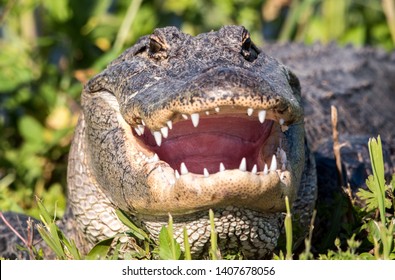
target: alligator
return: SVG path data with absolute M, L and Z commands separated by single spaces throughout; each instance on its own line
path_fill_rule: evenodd
M 87 252 L 98 242 L 128 229 L 117 217 L 116 210 L 120 209 L 155 240 L 171 214 L 174 221 L 174 237 L 183 245 L 183 229 L 187 231 L 193 257 L 202 258 L 208 251 L 210 236 L 209 208 L 213 210 L 219 248 L 223 252 L 239 252 L 247 259 L 270 258 L 277 245 L 283 226 L 286 196 L 291 203 L 294 222 L 307 229 L 317 202 L 317 194 L 339 191 L 338 179 L 333 174 L 331 143 L 332 128 L 330 118 L 330 106 L 337 106 L 340 116 L 338 126 L 341 141 L 349 149 L 343 160 L 347 175 L 356 188 L 364 184 L 359 180 L 369 172 L 369 160 L 365 153 L 368 138 L 380 134 L 386 145 L 387 170 L 393 173 L 395 129 L 394 94 L 395 55 L 370 48 L 339 47 L 333 44 L 328 45 L 274 44 L 259 48 L 253 43 L 247 30 L 240 26 L 226 26 L 218 30 L 191 37 L 175 27 L 158 28 L 151 34 L 141 38 L 84 86 L 81 99 L 82 109 L 69 155 L 68 170 L 68 211 L 61 223 L 65 231 L 74 238 L 82 251 Z M 0 255 L 7 257 L 24 257 L 15 250 L 16 238 L 0 223 Z M 4 213 L 21 231 L 26 225 L 26 217 L 18 214 Z M 126 237 L 121 240 L 124 250 L 133 250 L 134 239 Z

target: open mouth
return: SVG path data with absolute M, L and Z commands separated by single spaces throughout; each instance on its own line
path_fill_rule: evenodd
M 294 199 L 299 186 L 304 159 L 303 124 L 298 117 L 298 103 L 292 104 L 293 100 L 279 97 L 271 100 L 276 100 L 275 104 L 261 104 L 255 107 L 248 107 L 248 99 L 239 101 L 232 106 L 231 101 L 224 99 L 194 106 L 172 105 L 163 109 L 159 108 L 149 114 L 143 111 L 131 110 L 122 114 L 113 96 L 107 95 L 105 103 L 116 112 L 116 120 L 102 124 L 108 126 L 105 133 L 100 134 L 101 140 L 95 142 L 102 143 L 103 148 L 117 153 L 109 161 L 97 147 L 91 147 L 92 157 L 99 168 L 93 170 L 105 187 L 116 191 L 126 200 L 125 207 L 142 216 L 153 219 L 167 217 L 168 212 L 179 216 L 230 206 L 253 210 L 263 213 L 285 211 L 285 196 Z M 96 129 L 95 116 L 88 120 L 89 124 L 88 137 L 95 134 L 89 130 Z M 114 143 L 119 142 L 120 136 L 124 145 L 114 147 Z M 112 123 L 118 123 L 123 129 L 113 128 Z M 95 110 L 100 117 L 101 111 Z M 101 126 L 96 127 L 102 130 Z
M 262 213 L 271 212 L 279 212 L 285 210 L 285 195 L 291 200 L 295 197 L 300 181 L 304 156 L 302 111 L 298 96 L 284 89 L 280 94 L 266 82 L 237 74 L 235 70 L 227 69 L 212 69 L 209 75 L 225 74 L 227 79 L 221 87 L 210 85 L 207 81 L 207 72 L 175 88 L 163 97 L 153 94 L 151 89 L 149 95 L 143 93 L 127 96 L 123 106 L 119 107 L 114 96 L 106 96 L 106 103 L 118 114 L 114 123 L 119 123 L 122 129 L 114 129 L 111 121 L 108 121 L 108 133 L 102 134 L 103 148 L 111 147 L 122 137 L 123 146 L 117 146 L 117 156 L 110 158 L 118 167 L 101 160 L 100 150 L 96 150 L 94 158 L 101 169 L 94 170 L 105 187 L 117 190 L 133 213 L 153 218 L 166 217 L 168 213 L 179 216 L 229 206 L 251 209 Z M 249 81 L 248 90 L 238 87 L 247 80 Z M 93 117 L 91 130 L 96 124 Z M 96 109 L 98 116 L 102 113 Z M 163 85 L 155 85 L 155 89 Z
M 144 147 L 155 153 L 153 157 L 145 157 L 146 161 L 162 161 L 167 163 L 174 171 L 177 180 L 182 175 L 191 173 L 208 177 L 212 174 L 234 169 L 255 174 L 266 175 L 271 171 L 279 171 L 279 174 L 287 169 L 287 162 L 286 143 L 282 131 L 287 128 L 284 124 L 284 119 L 280 118 L 278 122 L 267 118 L 272 113 L 265 110 L 255 110 L 251 108 L 233 108 L 229 106 L 199 113 L 188 114 L 180 114 L 167 122 L 166 126 L 157 131 L 150 131 L 146 126 L 142 124 L 135 127 L 135 133 Z

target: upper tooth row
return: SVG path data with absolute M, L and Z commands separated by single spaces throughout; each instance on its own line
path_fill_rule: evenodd
M 153 135 L 155 139 L 157 145 L 160 146 L 162 142 L 162 137 L 167 138 L 168 137 L 169 129 L 172 129 L 173 125 L 171 119 L 166 122 L 167 126 L 163 127 L 158 131 L 156 131 L 152 132 Z M 193 126 L 196 127 L 199 125 L 200 116 L 199 113 L 194 113 L 190 115 L 190 116 Z M 259 110 L 258 113 L 258 119 L 260 123 L 264 122 L 266 118 L 266 110 Z M 139 136 L 143 135 L 145 126 L 144 121 L 142 125 L 138 125 L 134 128 L 136 132 Z M 254 109 L 252 108 L 248 108 L 247 110 L 247 114 L 248 116 L 252 116 Z M 187 114 L 182 114 L 182 117 L 186 120 L 189 118 Z M 284 125 L 284 119 L 280 119 L 279 121 L 280 125 Z M 220 110 L 219 106 L 214 109 L 218 113 Z M 206 111 L 206 114 L 209 115 L 209 111 Z

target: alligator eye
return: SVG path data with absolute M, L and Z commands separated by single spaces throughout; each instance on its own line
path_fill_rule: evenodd
M 259 52 L 258 48 L 254 45 L 250 38 L 249 32 L 245 30 L 245 31 L 243 34 L 241 50 L 241 53 L 246 60 L 250 62 L 254 61 L 257 57 L 259 53 Z
M 243 43 L 242 48 L 244 50 L 248 50 L 246 51 L 250 50 L 251 46 L 252 43 L 250 38 L 248 37 Z
M 149 53 L 150 57 L 157 59 L 167 58 L 167 52 L 166 44 L 158 37 L 154 35 L 152 35 L 150 36 L 149 47 Z
M 162 45 L 157 41 L 151 38 L 150 42 L 149 43 L 149 50 L 151 54 L 156 53 L 162 50 Z

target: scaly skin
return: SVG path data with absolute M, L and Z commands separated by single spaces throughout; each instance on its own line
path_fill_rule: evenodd
M 339 130 L 352 147 L 352 137 L 376 136 L 379 132 L 393 148 L 394 130 L 390 128 L 395 116 L 387 111 L 395 106 L 393 97 L 394 85 L 386 77 L 395 74 L 393 61 L 386 55 L 375 51 L 344 48 L 315 46 L 308 48 L 296 45 L 265 47 L 264 52 L 252 43 L 246 30 L 242 27 L 228 26 L 218 31 L 192 37 L 172 27 L 155 30 L 152 35 L 143 37 L 86 85 L 82 94 L 82 113 L 70 152 L 68 174 L 69 213 L 63 222 L 66 229 L 84 251 L 88 251 L 96 242 L 126 230 L 115 214 L 116 209 L 121 209 L 156 240 L 162 225 L 167 223 L 169 213 L 173 215 L 176 239 L 182 243 L 182 230 L 186 226 L 194 258 L 201 258 L 209 245 L 209 232 L 208 209 L 213 209 L 220 251 L 241 251 L 246 258 L 269 258 L 275 248 L 282 225 L 285 195 L 291 199 L 296 224 L 306 229 L 315 205 L 317 194 L 317 179 L 315 161 L 308 145 L 320 156 L 318 163 L 320 192 L 336 191 L 337 182 L 330 169 L 321 166 L 333 156 L 322 145 L 332 137 L 328 111 L 331 104 L 336 105 L 343 117 Z M 350 177 L 360 164 L 367 170 L 359 155 L 357 162 L 351 153 L 343 159 Z M 265 53 L 267 52 L 291 67 L 301 79 L 303 99 L 298 78 L 286 67 Z M 393 150 L 388 149 L 388 172 L 392 169 Z M 124 250 L 133 249 L 133 241 L 124 239 Z M 366 126 L 369 118 L 378 125 Z M 375 114 L 374 109 L 383 109 L 381 114 Z

